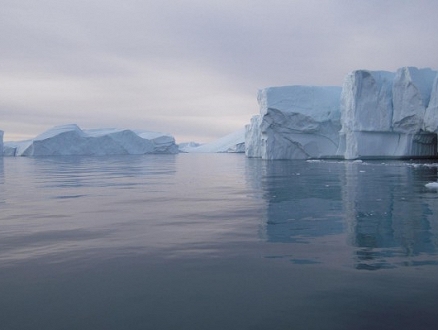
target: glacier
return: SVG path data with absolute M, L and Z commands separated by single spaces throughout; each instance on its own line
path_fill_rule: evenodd
M 135 155 L 155 153 L 178 153 L 178 148 L 173 137 L 171 135 L 163 133 L 138 130 L 118 129 L 97 129 L 83 130 L 78 126 L 74 124 L 66 125 L 56 126 L 39 135 L 33 139 L 16 142 L 4 142 L 3 154 L 6 156 L 58 156 L 81 155 L 94 155 L 98 156 L 111 155 Z
M 331 158 L 353 159 L 372 158 L 416 158 L 437 156 L 438 108 L 438 77 L 437 72 L 428 68 L 402 67 L 395 72 L 381 71 L 356 70 L 346 75 L 342 87 L 291 86 L 265 88 L 258 93 L 258 100 L 261 114 L 253 117 L 246 127 L 245 141 L 247 157 L 257 157 L 265 159 L 308 159 Z
M 211 142 L 203 144 L 193 143 L 195 142 L 184 143 L 180 144 L 179 147 L 180 152 L 189 153 L 245 153 L 245 129 L 243 128 L 230 134 L 229 134 Z

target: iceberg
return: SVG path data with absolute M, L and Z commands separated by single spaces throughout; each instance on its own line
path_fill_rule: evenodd
M 260 115 L 252 117 L 250 124 L 246 126 L 245 141 L 246 148 L 245 152 L 248 157 L 257 157 L 265 159 L 302 159 L 332 157 L 336 155 L 339 145 L 340 115 L 340 101 L 341 87 L 292 86 L 266 88 L 258 92 L 258 101 L 260 108 Z
M 402 158 L 435 157 L 437 152 L 436 134 L 424 130 L 426 109 L 431 98 L 432 85 L 437 73 L 429 69 L 419 69 L 411 67 L 400 68 L 397 72 L 357 70 L 347 75 L 345 79 L 341 96 L 341 115 L 340 148 L 337 153 L 346 159 L 375 158 Z
M 192 142 L 188 143 L 180 144 L 179 149 L 181 152 L 192 153 L 245 153 L 245 129 L 241 129 L 209 143 L 204 144 L 200 144 Z
M 395 72 L 360 70 L 353 71 L 346 76 L 342 87 L 285 86 L 267 88 L 258 92 L 260 114 L 253 117 L 246 127 L 245 150 L 247 157 L 259 157 L 265 159 L 308 159 L 331 158 L 357 159 L 376 158 L 421 158 L 437 156 L 438 111 L 438 77 L 437 72 L 428 68 L 402 67 Z
M 154 153 L 177 153 L 178 149 L 172 136 L 163 133 L 122 129 L 99 129 L 83 130 L 74 124 L 69 125 L 57 126 L 41 134 L 31 140 L 16 142 L 5 142 L 4 155 L 9 156 L 47 156 L 90 155 L 102 156 L 107 155 L 136 155 Z

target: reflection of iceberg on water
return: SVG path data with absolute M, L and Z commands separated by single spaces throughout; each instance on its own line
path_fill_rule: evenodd
M 321 171 L 325 174 L 331 172 L 336 173 L 336 168 L 340 165 L 327 163 L 321 164 L 311 164 L 303 162 L 286 161 L 274 162 L 258 162 L 254 160 L 259 166 L 258 171 L 263 174 L 254 180 L 260 187 L 263 192 L 263 198 L 266 203 L 266 212 L 261 234 L 268 242 L 280 242 L 284 243 L 307 242 L 310 238 L 343 233 L 343 224 L 340 212 L 342 206 L 340 180 L 335 173 L 332 184 L 324 183 L 316 172 Z
M 351 258 L 341 260 L 336 251 L 351 251 L 356 269 L 374 270 L 405 265 L 421 265 L 438 264 L 438 259 L 434 257 L 438 251 L 438 204 L 432 195 L 437 193 L 424 188 L 424 183 L 437 178 L 437 167 L 411 166 L 398 162 L 389 164 L 353 162 L 321 161 L 308 162 L 296 161 L 262 161 L 248 158 L 247 163 L 252 165 L 247 171 L 252 187 L 261 194 L 256 197 L 261 199 L 265 205 L 260 234 L 261 238 L 272 243 L 309 243 L 301 247 L 296 245 L 272 247 L 295 257 L 324 261 L 329 254 L 334 258 L 329 261 L 351 264 Z
M 350 244 L 358 248 L 356 252 L 357 268 L 371 270 L 394 267 L 398 264 L 408 264 L 411 257 L 436 253 L 437 245 L 436 236 L 431 231 L 436 221 L 429 204 L 419 202 L 414 196 L 418 196 L 421 186 L 415 185 L 418 180 L 417 175 L 431 175 L 430 171 L 434 171 L 436 177 L 436 169 L 426 168 L 414 168 L 407 166 L 401 166 L 363 165 L 346 163 L 343 193 L 344 206 Z M 408 200 L 409 196 L 413 196 L 414 200 Z
M 5 199 L 4 182 L 4 162 L 3 157 L 0 156 L 0 204 L 3 203 L 4 203 Z

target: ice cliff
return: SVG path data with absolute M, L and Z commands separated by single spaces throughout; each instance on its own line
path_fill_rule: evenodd
M 117 129 L 102 129 L 82 130 L 75 124 L 71 125 L 57 126 L 39 135 L 31 140 L 16 142 L 4 142 L 4 156 L 42 156 L 75 155 L 115 155 L 161 153 L 177 153 L 178 149 L 172 136 L 162 133 L 137 130 Z
M 430 99 L 429 104 L 426 110 L 424 120 L 425 123 L 424 128 L 427 131 L 435 133 L 438 133 L 438 75 L 437 75 L 434 81 L 431 91 L 431 95 Z
M 437 153 L 438 109 L 438 79 L 437 72 L 430 69 L 419 69 L 412 67 L 404 67 L 395 72 L 358 70 L 350 73 L 345 78 L 343 87 L 311 87 L 297 86 L 265 88 L 258 93 L 260 115 L 253 117 L 250 124 L 246 126 L 246 156 L 251 157 L 260 157 L 266 159 L 300 159 L 336 157 L 348 159 L 374 158 L 436 157 Z
M 260 108 L 260 115 L 253 117 L 250 124 L 246 126 L 245 142 L 246 146 L 246 155 L 250 157 L 260 157 L 264 159 L 301 159 L 329 157 L 336 154 L 339 145 L 340 113 L 339 103 L 341 91 L 340 87 L 290 86 L 283 87 L 273 87 L 260 90 L 258 94 L 258 100 Z
M 419 69 L 411 67 L 404 67 L 393 73 L 381 71 L 371 71 L 359 70 L 348 74 L 344 82 L 341 100 L 341 119 L 342 129 L 340 133 L 343 147 L 338 153 L 348 159 L 381 157 L 382 158 L 430 157 L 436 156 L 437 149 L 436 142 L 436 134 L 431 134 L 430 125 L 426 120 L 426 110 L 430 102 L 433 82 L 438 73 L 429 69 Z

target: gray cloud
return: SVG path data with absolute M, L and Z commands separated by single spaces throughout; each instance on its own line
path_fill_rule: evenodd
M 37 134 L 53 125 L 76 122 L 83 128 L 117 126 L 164 131 L 174 134 L 179 142 L 190 139 L 207 141 L 242 127 L 257 110 L 256 90 L 267 86 L 297 84 L 341 85 L 345 74 L 354 69 L 392 70 L 405 65 L 437 68 L 436 54 L 438 46 L 436 40 L 438 5 L 435 0 L 404 1 L 400 0 L 378 1 L 289 1 L 229 0 L 147 1 L 80 0 L 72 1 L 42 0 L 0 0 L 0 101 L 1 129 L 5 130 L 5 138 Z

